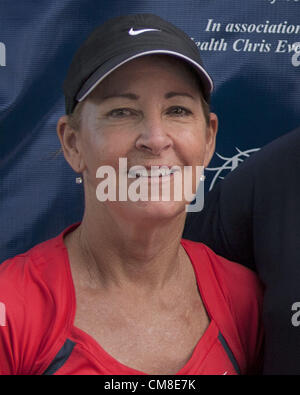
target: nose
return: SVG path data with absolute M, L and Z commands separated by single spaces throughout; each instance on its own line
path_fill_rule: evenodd
M 163 124 L 163 120 L 159 117 L 152 117 L 148 119 L 144 119 L 138 139 L 136 141 L 136 145 L 137 149 L 146 151 L 151 153 L 156 156 L 161 154 L 164 151 L 168 149 L 172 146 L 172 140 L 168 133 L 167 126 Z

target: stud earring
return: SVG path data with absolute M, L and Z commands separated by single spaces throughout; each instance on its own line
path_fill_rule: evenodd
M 82 177 L 80 176 L 78 177 L 76 177 L 76 182 L 77 184 L 81 184 L 83 181 Z
M 200 177 L 200 181 L 203 181 L 201 182 L 205 181 L 206 176 L 205 175 L 201 175 Z

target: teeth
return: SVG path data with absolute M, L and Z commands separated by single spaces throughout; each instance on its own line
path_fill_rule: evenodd
M 130 169 L 128 173 L 129 178 L 135 178 L 139 176 L 143 177 L 147 177 L 148 175 L 148 173 L 146 169 L 144 168 L 138 168 L 136 169 L 132 168 L 134 169 Z
M 163 168 L 159 170 L 159 171 L 162 177 L 163 176 L 168 176 L 173 172 L 168 168 Z
M 148 170 L 144 168 L 133 168 L 129 170 L 128 174 L 129 178 L 135 178 L 139 176 L 142 177 L 161 177 L 168 176 L 174 173 L 178 169 L 170 169 L 166 167 L 161 167 L 163 168 L 156 168 L 149 170 Z

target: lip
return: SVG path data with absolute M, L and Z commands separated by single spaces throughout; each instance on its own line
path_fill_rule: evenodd
M 134 167 L 135 168 L 144 168 L 148 170 L 151 170 L 152 167 L 159 168 L 161 168 L 162 167 L 171 169 L 173 167 L 180 167 L 179 165 L 171 164 L 154 164 L 156 163 L 149 165 L 140 165 L 142 164 L 135 165 L 131 165 L 130 168 Z
M 156 178 L 169 177 L 173 175 L 181 169 L 178 165 L 168 165 L 156 164 L 154 165 L 148 165 L 144 166 L 140 165 L 130 167 L 128 171 L 128 176 L 131 178 L 136 178 L 140 177 L 147 178 Z

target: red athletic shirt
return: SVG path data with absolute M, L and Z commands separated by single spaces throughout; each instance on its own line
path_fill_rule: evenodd
M 37 245 L 28 251 L 4 262 L 0 266 L 0 374 L 57 375 L 96 374 L 101 375 L 117 374 L 128 375 L 145 374 L 120 363 L 103 349 L 91 336 L 74 326 L 76 303 L 75 293 L 67 251 L 63 239 L 66 233 L 73 230 L 79 224 L 73 224 L 56 237 Z M 262 288 L 255 274 L 244 267 L 216 255 L 207 247 L 200 243 L 183 240 L 181 242 L 189 257 L 194 269 L 200 294 L 210 319 L 210 324 L 198 342 L 189 361 L 177 374 L 184 375 L 216 374 L 221 375 L 256 373 L 261 363 L 262 339 L 261 311 L 262 303 Z

